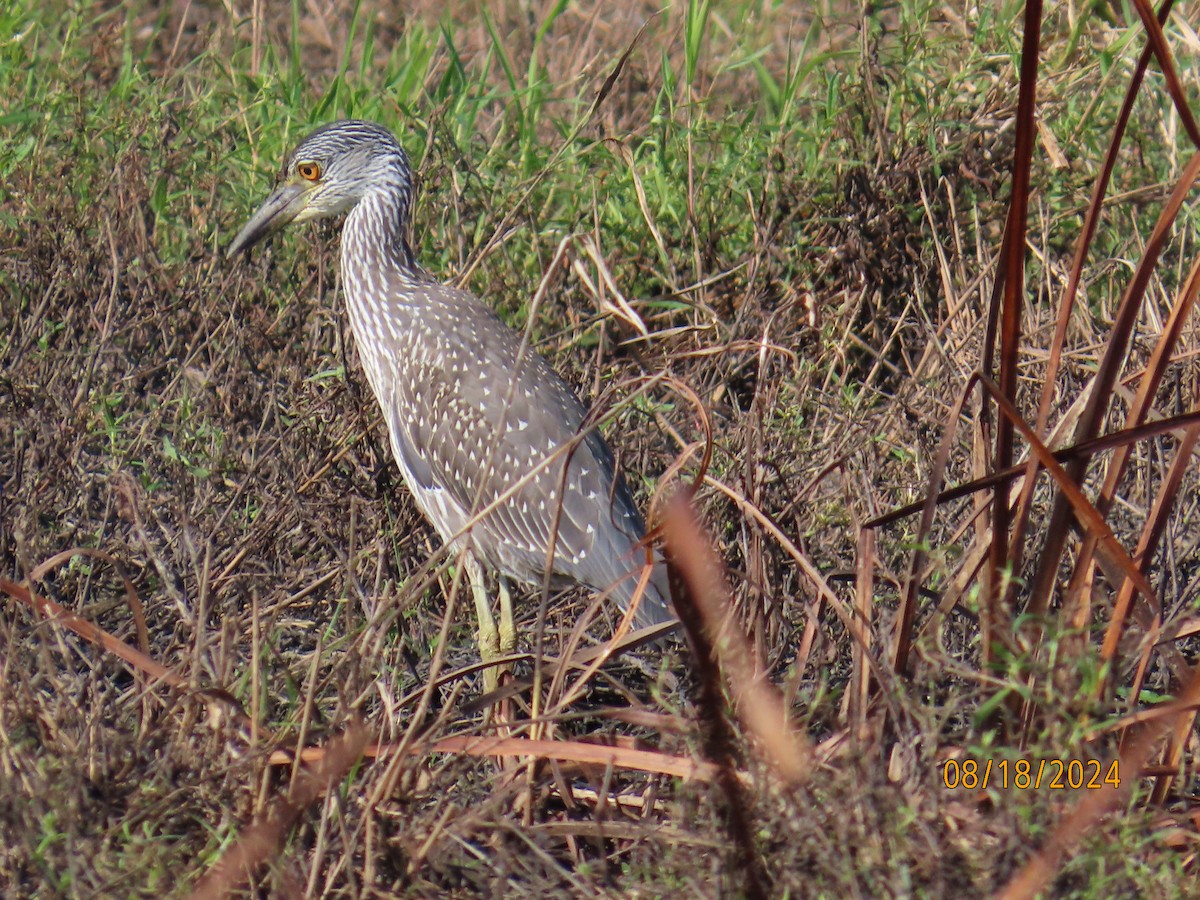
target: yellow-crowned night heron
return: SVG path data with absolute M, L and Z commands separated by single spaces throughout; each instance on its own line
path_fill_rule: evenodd
M 341 277 L 361 361 L 387 422 L 393 453 L 418 505 L 446 541 L 463 554 L 477 609 L 480 652 L 486 662 L 512 650 L 516 639 L 508 580 L 542 585 L 551 537 L 557 531 L 552 571 L 554 582 L 576 582 L 610 594 L 625 610 L 632 603 L 645 558 L 643 521 L 608 446 L 595 428 L 584 432 L 585 408 L 571 388 L 538 353 L 521 349 L 521 338 L 471 293 L 436 282 L 417 262 L 407 239 L 412 196 L 411 170 L 405 151 L 387 129 L 366 121 L 342 121 L 319 128 L 301 142 L 290 157 L 274 191 L 235 238 L 227 252 L 231 258 L 287 224 L 347 213 L 341 241 Z M 658 561 L 635 613 L 639 625 L 669 621 L 665 568 Z M 497 631 L 481 563 L 499 574 L 501 621 Z

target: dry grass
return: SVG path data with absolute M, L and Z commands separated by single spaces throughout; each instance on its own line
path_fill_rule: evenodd
M 975 895 L 1012 884 L 1059 894 L 1186 893 L 1197 853 L 1191 664 L 1196 651 L 1196 333 L 1188 318 L 1195 225 L 1185 206 L 1153 261 L 1152 228 L 1194 151 L 1157 75 L 1138 96 L 1094 246 L 1077 268 L 1087 295 L 1059 319 L 1083 215 L 1141 45 L 1141 27 L 1055 9 L 1043 24 L 1038 125 L 1016 99 L 1021 73 L 1019 8 L 981 16 L 903 4 L 861 20 L 858 8 L 716 3 L 701 38 L 689 38 L 688 6 L 494 4 L 488 24 L 474 4 L 316 4 L 264 10 L 201 3 L 25 16 L 0 47 L 3 192 L 0 196 L 0 498 L 0 882 L 11 895 L 176 895 L 198 890 L 288 895 Z M 430 269 L 464 281 L 519 326 L 532 312 L 539 349 L 613 417 L 606 427 L 645 507 L 690 483 L 715 555 L 683 513 L 667 521 L 689 635 L 585 670 L 562 662 L 574 647 L 602 647 L 618 618 L 578 592 L 548 598 L 543 661 L 523 647 L 506 730 L 490 722 L 473 649 L 454 570 L 401 486 L 340 309 L 327 228 L 291 235 L 249 264 L 225 265 L 218 253 L 311 112 L 328 98 L 322 119 L 354 111 L 400 127 L 420 166 L 419 244 Z M 945 789 L 946 759 L 1109 758 L 1120 752 L 1122 793 Z M 1012 458 L 996 445 L 1006 399 L 1059 455 L 1062 502 L 1044 471 L 1005 526 L 996 483 L 919 511 L 927 495 L 1021 461 L 1034 436 L 1019 430 Z M 584 235 L 652 332 L 646 341 L 601 311 L 610 297 L 595 259 L 570 249 L 569 270 L 550 263 L 567 232 Z M 1001 255 L 1012 161 L 1029 158 L 1028 233 Z M 1195 91 L 1197 43 L 1184 14 L 1168 34 L 1185 88 Z M 1173 415 L 1176 421 L 1095 447 L 1086 471 L 1070 445 Z M 1000 385 L 1000 401 L 956 403 L 980 367 Z M 77 629 L 51 621 L 37 595 L 75 614 Z M 537 632 L 535 596 L 517 610 L 523 634 Z M 987 329 L 1008 308 L 1023 324 L 1018 335 Z M 598 89 L 628 50 L 618 78 L 589 119 Z M 997 270 L 1014 290 L 991 294 Z M 1144 288 L 1125 293 L 1139 264 Z

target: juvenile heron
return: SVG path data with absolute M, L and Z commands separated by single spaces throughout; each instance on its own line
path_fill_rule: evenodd
M 406 153 L 389 130 L 368 121 L 340 121 L 317 129 L 296 146 L 273 192 L 234 239 L 227 252 L 230 258 L 290 223 L 344 214 L 339 266 L 351 324 L 367 378 L 384 413 L 395 459 L 418 505 L 445 541 L 462 554 L 477 609 L 480 653 L 486 663 L 512 651 L 516 640 L 509 581 L 541 585 L 550 558 L 554 583 L 575 582 L 608 594 L 626 610 L 634 601 L 645 558 L 643 520 L 600 432 L 584 427 L 586 411 L 578 396 L 550 365 L 471 293 L 437 282 L 418 264 L 407 238 L 412 199 L 412 174 Z M 657 561 L 636 609 L 636 621 L 644 626 L 670 621 L 666 572 Z M 498 574 L 501 616 L 498 630 L 491 612 L 484 566 Z M 487 669 L 486 685 L 495 686 L 495 668 Z

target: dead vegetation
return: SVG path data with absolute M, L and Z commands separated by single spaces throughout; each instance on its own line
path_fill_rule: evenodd
M 506 50 L 520 72 L 536 56 L 554 108 L 585 105 L 634 45 L 581 139 L 619 138 L 605 184 L 660 176 L 636 150 L 655 141 L 654 116 L 688 118 L 688 162 L 721 157 L 715 121 L 762 101 L 755 81 L 715 63 L 746 35 L 714 10 L 711 48 L 691 89 L 711 102 L 661 112 L 662 58 L 687 69 L 687 5 L 663 12 L 572 3 L 541 41 L 527 4 L 499 4 L 489 25 L 468 6 L 360 9 L 371 41 L 341 6 L 309 3 L 297 23 L 280 7 L 238 16 L 215 4 L 97 16 L 85 81 L 136 97 L 111 148 L 82 111 L 73 141 L 42 134 L 43 157 L 12 170 L 0 201 L 0 416 L 9 452 L 0 455 L 0 880 L 13 894 L 546 895 L 975 895 L 1009 885 L 1009 895 L 1162 892 L 1195 875 L 1196 548 L 1194 229 L 1184 204 L 1199 164 L 1172 155 L 1168 185 L 1136 181 L 1153 115 L 1096 124 L 1098 157 L 1059 169 L 1043 124 L 1114 30 L 1049 19 L 1041 58 L 1078 46 L 1079 62 L 1043 72 L 1042 141 L 1031 98 L 1031 49 L 1019 72 L 998 62 L 968 87 L 974 114 L 929 137 L 903 133 L 887 111 L 902 85 L 904 9 L 869 18 L 827 9 L 822 51 L 850 71 L 835 127 L 814 146 L 782 128 L 764 141 L 748 197 L 669 171 L 687 189 L 683 215 L 630 198 L 628 233 L 598 227 L 605 202 L 588 169 L 541 172 L 535 144 L 563 143 L 553 115 L 516 128 L 510 103 L 482 102 L 465 145 L 446 52 L 428 68 L 426 108 L 388 107 L 423 126 L 421 224 L 430 267 L 462 278 L 520 325 L 540 279 L 549 286 L 535 317 L 541 350 L 589 396 L 614 410 L 607 428 L 647 507 L 654 500 L 679 572 L 686 641 L 629 650 L 630 661 L 566 660 L 573 639 L 596 657 L 616 620 L 580 593 L 548 597 L 543 660 L 524 644 L 505 729 L 487 716 L 466 615 L 445 616 L 455 572 L 401 486 L 343 319 L 326 231 L 241 266 L 224 266 L 216 250 L 240 216 L 227 184 L 250 179 L 224 157 L 250 143 L 259 170 L 275 165 L 252 106 L 196 123 L 183 77 L 172 102 L 153 108 L 130 86 L 118 39 L 128 33 L 150 76 L 167 79 L 238 46 L 249 78 L 270 71 L 295 29 L 317 97 L 365 61 L 382 68 L 413 31 L 443 20 L 463 60 Z M 1121 786 L 1092 791 L 946 788 L 944 763 L 1024 758 L 1120 760 Z M 593 237 L 618 286 L 652 329 L 649 341 L 598 313 L 611 298 L 594 260 L 565 271 L 550 263 L 566 226 Z M 765 71 L 785 72 L 812 21 L 757 7 Z M 578 209 L 565 226 L 535 177 L 578 191 Z M 526 137 L 534 174 L 511 178 L 495 161 Z M 1061 182 L 1086 189 L 1105 170 L 1118 180 L 1085 204 Z M 535 635 L 540 603 L 533 596 L 517 610 L 522 634 Z M 1193 91 L 1194 69 L 1160 55 L 1148 71 L 1177 72 Z M 961 38 L 969 26 L 949 13 L 928 27 Z M 1100 210 L 1099 251 L 1075 251 Z M 1172 78 L 1159 76 L 1136 96 L 1171 94 Z M 1173 121 L 1195 133 L 1180 87 Z M 665 501 L 695 484 L 690 509 Z M 501 67 L 471 89 L 505 85 Z

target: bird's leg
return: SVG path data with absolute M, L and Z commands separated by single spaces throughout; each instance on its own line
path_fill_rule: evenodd
M 499 648 L 502 654 L 508 655 L 514 652 L 516 645 L 516 633 L 513 615 L 513 607 L 510 586 L 507 578 L 500 576 L 499 581 L 500 619 L 498 636 L 499 640 Z
M 512 655 L 516 645 L 516 633 L 513 618 L 513 608 L 509 581 L 502 573 L 498 578 L 500 609 L 500 618 L 498 635 L 500 655 L 505 656 Z M 507 725 L 513 720 L 511 696 L 501 699 L 496 709 L 496 722 L 498 736 L 507 737 L 511 735 L 511 729 Z M 496 673 L 497 681 L 503 679 L 505 684 L 511 681 L 510 669 L 507 664 L 492 670 Z
M 473 593 L 478 624 L 477 640 L 482 662 L 491 663 L 500 656 L 500 640 L 494 618 L 491 612 L 487 583 L 483 570 L 473 554 L 467 553 L 464 564 Z M 486 693 L 497 688 L 499 674 L 495 666 L 490 666 L 484 670 L 484 687 Z

